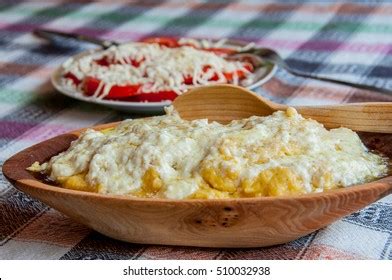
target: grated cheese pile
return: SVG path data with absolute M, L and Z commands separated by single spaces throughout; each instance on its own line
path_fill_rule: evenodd
M 245 68 L 243 63 L 238 61 L 228 61 L 223 57 L 212 52 L 199 49 L 189 46 L 183 46 L 175 48 L 170 48 L 154 43 L 138 43 L 130 43 L 114 46 L 106 50 L 76 59 L 71 58 L 63 64 L 63 74 L 71 73 L 81 80 L 88 76 L 101 80 L 101 84 L 97 89 L 93 97 L 101 99 L 108 95 L 112 86 L 117 85 L 142 85 L 139 92 L 151 93 L 170 90 L 180 94 L 194 86 L 216 83 L 228 83 L 239 84 L 239 78 L 236 71 L 243 71 L 248 79 L 252 74 L 249 70 Z M 111 64 L 107 66 L 100 65 L 95 61 L 106 57 L 110 61 L 116 61 L 116 64 Z M 64 78 L 63 82 L 65 86 L 81 89 L 82 85 L 76 86 L 70 79 Z M 191 86 L 184 83 L 184 77 L 193 77 L 193 82 Z M 228 81 L 223 73 L 233 73 L 233 81 Z M 131 61 L 136 61 L 141 63 L 138 67 L 132 66 Z M 215 74 L 219 77 L 216 81 L 209 81 Z M 198 44 L 203 47 L 206 43 L 202 42 Z M 204 69 L 207 64 L 210 68 L 208 70 Z

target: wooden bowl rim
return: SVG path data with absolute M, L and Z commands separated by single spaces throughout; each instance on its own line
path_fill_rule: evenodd
M 24 154 L 28 153 L 29 149 L 40 146 L 45 145 L 46 142 L 55 138 L 65 138 L 71 136 L 78 136 L 84 131 L 88 129 L 93 129 L 100 130 L 110 128 L 121 122 L 114 122 L 76 130 L 60 135 L 36 144 L 17 153 L 5 161 L 2 169 L 5 176 L 13 185 L 21 185 L 45 191 L 73 196 L 103 200 L 114 200 L 141 203 L 156 203 L 160 204 L 168 203 L 172 204 L 193 203 L 216 204 L 241 203 L 250 204 L 259 202 L 263 202 L 295 200 L 304 201 L 302 200 L 322 199 L 335 196 L 337 194 L 343 194 L 345 195 L 383 187 L 385 188 L 385 196 L 392 192 L 392 175 L 381 178 L 371 182 L 333 190 L 316 193 L 312 193 L 292 195 L 286 195 L 271 197 L 228 198 L 198 199 L 188 199 L 145 198 L 134 197 L 127 195 L 104 194 L 89 192 L 68 189 L 62 188 L 58 186 L 47 184 L 37 179 L 15 179 L 12 174 L 8 170 L 8 165 L 17 158 Z M 20 171 L 27 172 L 26 167 L 18 167 Z

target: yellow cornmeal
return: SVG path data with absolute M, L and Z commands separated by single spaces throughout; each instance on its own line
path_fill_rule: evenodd
M 169 109 L 166 115 L 147 119 L 126 120 L 116 127 L 100 131 L 88 130 L 72 143 L 68 150 L 54 157 L 48 163 L 34 163 L 29 170 L 46 174 L 65 188 L 74 190 L 152 198 L 197 199 L 278 196 L 319 192 L 370 181 L 387 174 L 387 160 L 368 151 L 355 132 L 345 128 L 327 130 L 320 124 L 315 121 L 303 118 L 294 108 L 288 108 L 285 112 L 281 111 L 266 117 L 256 117 L 235 121 L 225 125 L 205 120 L 186 121 L 180 118 L 177 113 Z

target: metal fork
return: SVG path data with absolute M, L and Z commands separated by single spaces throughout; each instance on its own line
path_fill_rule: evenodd
M 264 62 L 275 64 L 279 67 L 284 69 L 288 72 L 296 76 L 329 82 L 349 86 L 360 89 L 365 90 L 376 91 L 384 93 L 392 94 L 392 90 L 387 89 L 369 85 L 362 84 L 336 79 L 314 74 L 303 72 L 299 70 L 293 68 L 289 66 L 281 56 L 275 51 L 271 49 L 267 48 L 251 48 L 231 55 L 232 58 L 237 58 L 241 59 L 246 58 L 251 59 L 256 65 L 258 60 L 261 67 Z M 260 63 L 260 59 L 262 63 Z

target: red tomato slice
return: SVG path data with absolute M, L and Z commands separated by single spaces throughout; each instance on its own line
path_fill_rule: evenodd
M 242 70 L 238 70 L 234 72 L 229 72 L 223 73 L 223 74 L 227 80 L 229 82 L 233 80 L 234 73 L 236 73 L 238 77 L 238 79 L 241 79 L 245 77 L 246 76 L 246 72 Z M 253 71 L 253 67 L 252 64 L 248 63 L 244 63 L 243 66 L 243 67 L 249 71 Z M 191 82 L 189 83 L 192 84 L 192 77 L 187 77 L 184 79 L 184 83 L 187 84 L 187 82 Z M 218 76 L 219 75 L 215 74 L 210 78 L 210 81 L 216 81 L 218 80 Z M 203 67 L 203 71 L 205 72 L 209 70 L 212 67 L 208 65 L 207 65 Z
M 148 93 L 143 93 L 143 92 L 137 95 L 127 98 L 127 101 L 138 102 L 158 102 L 168 100 L 174 100 L 178 95 L 173 91 L 158 91 L 160 92 Z
M 103 98 L 106 99 L 113 99 L 130 101 L 137 102 L 159 102 L 165 100 L 174 100 L 178 95 L 173 91 L 162 91 L 154 93 L 149 93 L 139 92 L 141 85 L 127 85 L 125 86 L 113 86 L 110 90 L 108 95 Z M 95 93 L 101 81 L 92 77 L 86 77 L 83 88 L 86 95 L 91 96 Z
M 236 70 L 238 71 L 228 73 L 224 73 L 224 75 L 228 81 L 232 81 L 233 79 L 234 73 L 236 73 L 238 77 L 238 79 L 242 79 L 246 76 L 246 72 L 242 70 Z M 244 63 L 244 68 L 251 72 L 253 71 L 253 67 L 252 64 L 248 63 Z
M 140 61 L 134 60 L 136 59 L 131 59 L 131 65 L 137 68 L 139 67 L 141 63 L 146 59 L 144 58 L 143 57 Z
M 108 61 L 110 60 L 106 57 L 103 57 L 94 61 L 99 65 L 104 66 L 108 66 L 112 64 L 120 64 L 120 62 L 118 61 Z M 138 61 L 130 58 L 131 65 L 137 68 L 138 67 L 139 67 L 141 63 L 145 60 L 144 58 Z
M 138 94 L 138 90 L 140 89 L 140 85 L 131 85 L 121 86 L 115 85 L 111 87 L 111 88 L 108 95 L 104 97 L 106 98 L 104 99 L 121 99 L 129 97 Z M 84 81 L 83 89 L 85 94 L 88 96 L 93 96 L 96 91 L 101 81 L 95 78 L 91 77 L 86 77 Z
M 110 62 L 109 62 L 107 57 L 103 57 L 97 60 L 95 60 L 95 63 L 99 64 L 97 65 L 105 66 L 109 66 L 110 64 Z
M 184 77 L 184 84 L 188 85 L 192 85 L 193 83 L 193 77 L 191 76 L 188 76 Z
M 64 77 L 72 80 L 73 82 L 76 86 L 80 84 L 81 82 L 82 81 L 78 79 L 75 75 L 70 72 L 69 72 L 65 74 Z
M 193 83 L 193 77 L 191 76 L 188 76 L 184 77 L 184 84 L 188 85 L 192 85 Z M 226 72 L 228 73 L 222 73 L 229 82 L 233 80 L 234 72 Z M 246 74 L 245 71 L 241 70 L 237 70 L 236 72 L 239 79 L 240 79 L 244 78 Z M 253 71 L 253 67 L 252 64 L 248 63 L 244 63 L 243 67 L 249 71 Z M 216 81 L 218 80 L 218 76 L 219 75 L 215 74 L 210 78 L 210 81 Z M 208 65 L 207 65 L 203 67 L 203 71 L 205 72 L 209 70 L 211 67 Z
M 180 46 L 177 39 L 176 38 L 166 37 L 152 37 L 150 38 L 146 38 L 141 40 L 141 42 L 148 43 L 157 43 L 157 44 L 171 48 L 175 48 Z

